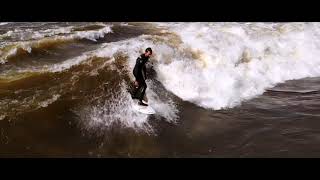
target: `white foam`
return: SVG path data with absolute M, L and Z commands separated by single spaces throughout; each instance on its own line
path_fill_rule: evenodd
M 42 107 L 46 107 L 51 104 L 57 100 L 58 100 L 58 98 L 62 95 L 56 94 L 55 93 L 52 97 L 44 101 L 40 102 L 39 101 L 39 106 Z
M 68 26 L 70 27 L 60 27 L 43 30 L 40 30 L 36 31 L 32 29 L 16 29 L 8 31 L 0 36 L 1 37 L 8 37 L 22 41 L 33 40 L 37 40 L 45 37 L 49 37 L 62 34 L 68 34 L 72 32 L 73 26 Z
M 107 127 L 111 126 L 113 123 L 118 122 L 127 127 L 131 127 L 137 130 L 143 130 L 147 132 L 152 132 L 153 130 L 148 121 L 148 115 L 142 114 L 132 109 L 132 100 L 130 94 L 126 90 L 126 86 L 123 82 L 121 85 L 121 90 L 110 99 L 105 102 L 103 106 L 96 106 L 90 107 L 88 111 L 82 115 L 83 119 L 90 120 L 86 123 L 88 127 L 100 127 L 101 123 Z M 102 47 L 90 53 L 96 57 L 113 58 L 118 54 L 121 54 L 128 57 L 127 66 L 129 72 L 131 72 L 137 58 L 145 47 L 153 44 L 152 41 L 146 40 L 152 36 L 148 36 L 144 35 L 137 38 L 121 41 L 103 44 Z M 168 97 L 159 97 L 156 87 L 152 81 L 148 80 L 147 83 L 148 87 L 146 94 L 149 100 L 149 104 L 155 109 L 156 113 L 154 116 L 164 118 L 171 123 L 176 121 L 178 111 L 173 101 Z M 129 76 L 133 76 L 131 73 Z
M 18 49 L 22 49 L 27 52 L 30 53 L 31 53 L 32 49 L 32 45 L 31 47 L 30 43 L 29 43 L 24 42 L 20 43 L 15 47 L 11 49 L 7 52 L 4 52 L 0 50 L 0 63 L 2 64 L 6 63 L 8 58 L 13 56 L 17 54 Z
M 142 114 L 137 112 L 132 108 L 131 103 L 132 105 L 132 100 L 129 93 L 125 90 L 125 86 L 123 83 L 120 88 L 118 93 L 113 95 L 112 97 L 108 99 L 101 105 L 97 105 L 91 106 L 86 108 L 80 112 L 80 116 L 85 123 L 87 129 L 94 128 L 99 128 L 104 127 L 108 128 L 112 125 L 117 122 L 126 127 L 130 127 L 136 130 L 143 130 L 147 132 L 152 132 L 152 129 L 147 121 L 148 115 Z
M 66 27 L 61 27 L 57 28 L 49 29 L 38 31 L 33 32 L 32 36 L 30 37 L 33 39 L 40 39 L 45 37 L 49 37 L 64 34 L 62 35 L 66 34 L 70 34 L 71 33 L 73 28 L 74 28 L 73 26 L 70 26 Z
M 129 26 L 129 24 L 127 23 L 122 22 L 121 21 L 120 26 Z
M 100 23 L 96 25 L 99 25 L 104 27 L 102 28 L 97 30 L 79 31 L 73 31 L 74 27 L 72 26 L 63 27 L 59 27 L 36 31 L 32 29 L 19 29 L 11 30 L 7 32 L 4 34 L 0 35 L 0 37 L 9 37 L 17 39 L 22 41 L 33 40 L 38 40 L 46 37 L 50 37 L 59 35 L 64 35 L 64 37 L 60 36 L 60 38 L 69 39 L 86 39 L 90 40 L 95 41 L 100 38 L 103 38 L 104 36 L 112 31 L 111 29 L 112 25 L 109 25 Z M 59 38 L 59 36 L 58 37 L 55 38 Z
M 5 119 L 6 115 L 0 115 L 0 121 Z
M 307 77 L 319 76 L 320 72 L 319 45 L 320 47 L 319 23 L 293 23 L 283 24 L 261 23 L 256 24 L 226 23 L 183 23 L 165 24 L 161 23 L 161 27 L 167 27 L 181 37 L 184 46 L 195 52 L 200 52 L 201 57 L 194 59 L 180 52 L 180 57 L 173 54 L 169 56 L 171 63 L 163 63 L 158 66 L 157 70 L 161 81 L 167 89 L 183 99 L 189 101 L 206 108 L 219 109 L 229 107 L 233 107 L 244 101 L 260 95 L 267 89 L 287 80 L 296 79 Z M 248 63 L 241 63 L 240 59 L 245 57 Z M 164 53 L 159 51 L 155 48 L 156 53 Z
M 9 24 L 11 22 L 1 22 L 0 25 L 1 26 Z
M 38 45 L 41 41 L 45 41 L 47 39 L 41 39 L 46 36 L 50 36 L 49 38 L 53 40 L 63 40 L 82 39 L 86 39 L 90 40 L 95 41 L 98 39 L 102 38 L 107 34 L 112 32 L 111 25 L 105 25 L 102 29 L 96 30 L 87 31 L 75 32 L 75 34 L 73 34 L 65 36 L 58 36 L 58 34 L 65 33 L 70 33 L 72 28 L 73 27 L 64 27 L 62 28 L 45 30 L 37 32 L 32 32 L 31 28 L 30 31 L 32 34 L 32 38 L 36 38 L 38 40 L 33 40 L 29 41 L 14 43 L 9 43 L 6 45 L 14 45 L 15 47 L 11 49 L 7 52 L 2 52 L 0 49 L 0 63 L 2 64 L 7 62 L 7 58 L 16 55 L 18 49 L 22 49 L 28 52 L 29 53 L 31 53 L 33 47 Z M 24 30 L 22 34 L 20 31 L 22 30 L 14 30 L 18 32 L 20 32 L 19 33 L 20 38 L 25 39 L 26 33 L 29 30 Z M 12 36 L 13 32 L 14 31 L 10 31 L 5 34 L 0 36 Z M 57 36 L 52 36 L 55 35 Z
M 71 37 L 73 37 L 79 39 L 86 39 L 90 40 L 95 41 L 98 39 L 102 38 L 107 34 L 112 32 L 111 27 L 112 26 L 106 26 L 103 28 L 98 30 L 84 31 L 76 32 L 76 34 Z
M 153 116 L 160 116 L 165 118 L 169 121 L 174 121 L 177 117 L 177 111 L 174 106 L 174 104 L 169 98 L 168 102 L 164 101 L 160 101 L 159 98 L 153 90 L 147 90 L 147 95 L 149 99 L 150 105 L 155 109 L 156 113 L 155 115 L 148 115 L 140 113 L 135 110 L 132 105 L 134 103 L 130 95 L 126 90 L 126 86 L 123 82 L 118 93 L 113 95 L 111 99 L 107 99 L 102 106 L 92 106 L 86 109 L 80 113 L 80 117 L 84 120 L 87 128 L 101 128 L 102 126 L 108 128 L 112 126 L 116 122 L 121 124 L 122 126 L 132 128 L 138 131 L 143 131 L 149 133 L 153 133 L 154 131 L 150 124 L 149 125 L 148 117 Z
M 74 66 L 77 65 L 78 65 L 87 60 L 91 57 L 86 54 L 85 54 L 78 56 L 74 58 L 72 58 L 62 62 L 62 63 L 52 65 L 43 69 L 43 70 L 53 72 L 59 72 L 69 69 Z

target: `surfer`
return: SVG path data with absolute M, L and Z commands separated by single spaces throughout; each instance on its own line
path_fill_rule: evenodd
M 149 46 L 145 51 L 146 52 L 142 54 L 137 58 L 135 66 L 133 70 L 133 75 L 135 76 L 135 80 L 134 84 L 135 92 L 133 96 L 134 99 L 139 99 L 139 105 L 146 106 L 148 106 L 148 104 L 146 104 L 142 101 L 144 97 L 147 86 L 145 81 L 147 77 L 146 76 L 146 66 L 145 66 L 149 59 L 152 54 L 152 50 Z M 141 91 L 142 89 L 142 91 L 139 95 L 138 93 L 139 89 Z

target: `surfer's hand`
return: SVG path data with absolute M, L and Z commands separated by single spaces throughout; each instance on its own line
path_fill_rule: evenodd
M 139 85 L 138 81 L 135 81 L 134 84 L 137 88 Z

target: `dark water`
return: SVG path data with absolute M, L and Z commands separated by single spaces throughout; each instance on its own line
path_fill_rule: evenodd
M 116 122 L 107 127 L 88 128 L 77 112 L 80 107 L 88 105 L 98 105 L 109 99 L 121 89 L 121 82 L 131 83 L 125 65 L 126 57 L 121 54 L 115 57 L 116 62 L 112 68 L 103 65 L 109 58 L 89 57 L 90 64 L 78 64 L 63 71 L 51 72 L 47 71 L 41 72 L 33 70 L 61 63 L 82 53 L 97 49 L 100 44 L 116 42 L 146 34 L 155 34 L 159 32 L 146 25 L 142 26 L 138 23 L 133 26 L 121 26 L 115 23 L 113 33 L 94 41 L 79 39 L 37 48 L 31 53 L 24 52 L 10 58 L 0 66 L 1 75 L 0 82 L 0 96 L 2 117 L 0 121 L 0 157 L 320 157 L 320 102 L 320 78 L 310 78 L 288 81 L 268 90 L 264 93 L 235 107 L 222 110 L 212 110 L 202 108 L 192 103 L 183 100 L 169 92 L 155 79 L 151 80 L 157 85 L 159 94 L 163 93 L 174 101 L 179 110 L 176 121 L 167 121 L 166 118 L 150 116 L 148 120 L 153 129 L 152 133 L 130 127 L 123 126 L 121 122 Z M 33 32 L 40 29 L 49 29 L 57 23 L 40 24 L 32 23 L 17 23 L 13 26 L 9 24 L 0 29 L 4 33 L 13 28 L 34 28 Z M 73 23 L 74 31 L 85 31 L 102 28 L 98 25 L 90 25 Z M 41 102 L 48 102 L 48 99 L 55 99 L 50 103 L 40 106 Z M 58 23 L 59 27 L 69 26 L 69 23 Z M 20 41 L 14 38 L 5 42 Z M 89 74 L 96 71 L 95 76 Z M 58 98 L 51 98 L 56 94 Z M 21 75 L 22 70 L 27 70 Z
M 164 121 L 152 121 L 156 131 L 156 135 L 149 135 L 145 133 L 138 133 L 129 128 L 117 128 L 116 126 L 99 136 L 82 131 L 78 125 L 77 118 L 66 107 L 67 102 L 62 101 L 53 103 L 47 108 L 24 114 L 18 119 L 9 121 L 5 120 L 0 121 L 1 129 L 1 157 L 319 157 L 320 148 L 319 144 L 320 132 L 319 113 L 318 109 L 320 105 L 318 100 L 320 96 L 318 92 L 302 93 L 274 92 L 270 91 L 257 98 L 244 103 L 240 107 L 228 110 L 210 111 L 197 107 L 190 103 L 180 101 L 182 108 L 179 114 L 180 118 L 178 124 L 171 124 Z M 291 82 L 298 89 L 310 84 L 319 84 L 320 78 L 291 81 L 277 87 L 282 88 L 290 87 Z

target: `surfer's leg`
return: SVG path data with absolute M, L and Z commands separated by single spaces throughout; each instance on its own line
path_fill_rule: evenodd
M 145 94 L 146 89 L 147 87 L 146 83 L 145 83 L 141 85 L 142 91 L 141 95 L 140 93 L 139 101 L 139 105 L 146 106 L 148 106 L 148 104 L 145 104 L 143 101 Z
M 139 99 L 139 97 L 137 96 L 139 89 L 140 88 L 138 88 L 134 86 L 133 86 L 131 91 L 131 95 L 132 99 Z
M 141 78 L 142 77 L 138 76 L 139 75 L 134 72 L 136 71 L 133 71 L 133 74 L 135 78 L 135 80 L 132 85 L 132 94 L 131 94 L 133 99 L 140 99 L 139 93 L 141 90 L 140 84 Z
M 142 89 L 142 93 L 140 94 L 140 98 L 139 99 L 141 103 L 143 99 L 144 98 L 146 89 L 147 89 L 147 85 L 146 85 L 145 81 L 141 81 L 140 83 L 139 81 L 140 86 Z

